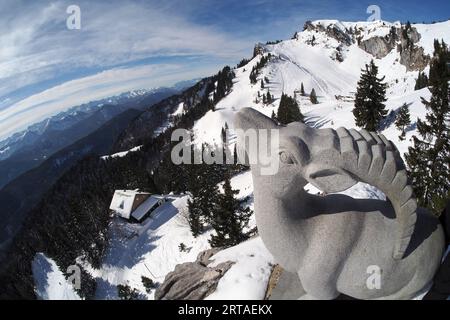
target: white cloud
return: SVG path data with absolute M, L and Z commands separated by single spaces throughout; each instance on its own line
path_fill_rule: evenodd
M 2 0 L 0 4 L 0 30 L 9 30 L 0 35 L 0 137 L 4 137 L 54 113 L 83 102 L 135 88 L 161 86 L 181 80 L 208 75 L 218 70 L 218 63 L 236 61 L 248 53 L 252 42 L 244 39 L 236 40 L 232 35 L 189 20 L 175 9 L 179 0 L 166 1 L 105 1 L 99 2 L 80 0 L 75 2 L 81 9 L 81 30 L 70 30 L 66 28 L 67 6 L 74 3 L 66 0 L 48 1 Z M 128 67 L 143 59 L 171 56 L 181 57 L 194 56 L 203 56 L 206 64 L 192 63 L 187 57 L 185 66 L 167 64 L 156 66 Z M 53 83 L 74 79 L 74 74 L 93 74 L 97 70 L 110 70 L 83 79 L 73 80 L 40 93 L 44 82 Z
M 39 1 L 31 5 L 17 4 L 7 2 L 0 9 L 0 30 L 11 30 L 0 35 L 0 97 L 20 88 L 70 72 L 77 68 L 94 67 L 108 67 L 150 57 L 174 55 L 205 55 L 223 59 L 237 60 L 243 56 L 244 50 L 248 50 L 251 43 L 242 39 L 238 40 L 227 34 L 210 27 L 202 26 L 174 13 L 171 6 L 158 5 L 154 2 L 132 2 L 126 1 L 108 2 L 78 1 L 81 9 L 82 30 L 67 30 L 65 21 L 68 16 L 65 10 L 70 3 L 66 1 L 57 1 L 46 5 Z

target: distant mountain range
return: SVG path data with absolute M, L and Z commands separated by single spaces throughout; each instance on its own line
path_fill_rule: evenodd
M 143 112 L 130 108 L 106 122 L 102 126 L 85 137 L 66 147 L 52 155 L 38 166 L 22 174 L 6 185 L 0 191 L 0 217 L 2 221 L 0 225 L 0 252 L 14 235 L 22 222 L 25 214 L 38 203 L 42 196 L 48 189 L 56 181 L 72 166 L 78 161 L 90 154 L 104 154 L 108 153 L 120 133 L 128 126 L 129 122 Z
M 159 88 L 148 90 L 143 89 L 126 92 L 119 95 L 73 107 L 65 111 L 30 126 L 25 130 L 14 135 L 0 142 L 0 188 L 21 174 L 39 165 L 53 154 L 80 139 L 88 135 L 119 114 L 131 108 L 138 110 L 143 110 L 164 99 L 177 93 L 184 88 L 193 84 L 193 80 L 180 82 L 169 88 Z

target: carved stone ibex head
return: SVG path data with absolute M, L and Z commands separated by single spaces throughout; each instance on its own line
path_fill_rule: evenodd
M 256 220 L 261 238 L 278 263 L 295 278 L 282 282 L 286 284 L 301 282 L 303 297 L 313 297 L 323 299 L 334 299 L 340 292 L 361 299 L 410 299 L 431 280 L 438 267 L 443 253 L 444 241 L 443 231 L 435 217 L 417 206 L 402 160 L 395 146 L 383 136 L 363 130 L 345 129 L 313 129 L 302 123 L 292 123 L 286 126 L 279 126 L 274 121 L 253 109 L 243 109 L 236 116 L 234 127 L 238 136 L 238 148 L 243 150 L 251 166 L 253 178 Z M 355 199 L 341 194 L 313 195 L 304 190 L 304 186 L 309 182 L 326 193 L 333 193 L 347 189 L 360 181 L 372 185 L 384 192 L 389 201 L 369 199 Z M 379 290 L 370 290 L 366 284 L 367 270 L 373 270 L 374 266 L 379 269 L 385 285 Z M 269 140 L 260 137 L 251 143 L 246 140 L 248 131 L 263 131 L 270 136 Z M 278 170 L 271 175 L 262 174 L 261 167 L 267 166 L 266 159 L 277 162 Z M 270 148 L 270 156 L 259 162 L 259 155 Z
M 275 194 L 288 192 L 290 188 L 299 188 L 298 184 L 292 182 L 299 176 L 326 193 L 342 192 L 359 182 L 364 182 L 374 186 L 383 191 L 394 207 L 398 223 L 398 236 L 395 244 L 394 257 L 399 260 L 403 257 L 411 237 L 416 220 L 417 205 L 412 188 L 409 184 L 403 162 L 396 147 L 382 135 L 364 130 L 358 131 L 351 129 L 340 128 L 336 130 L 330 129 L 315 129 L 297 121 L 286 126 L 279 126 L 271 119 L 251 108 L 247 108 L 240 111 L 236 116 L 235 127 L 243 130 L 254 129 L 277 129 L 279 133 L 279 146 L 277 151 L 279 155 L 280 168 L 274 179 L 278 180 L 278 190 L 272 190 Z

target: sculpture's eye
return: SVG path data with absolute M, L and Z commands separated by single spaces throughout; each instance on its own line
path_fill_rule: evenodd
M 283 151 L 279 153 L 280 161 L 285 164 L 294 164 L 294 162 L 291 155 L 287 152 Z

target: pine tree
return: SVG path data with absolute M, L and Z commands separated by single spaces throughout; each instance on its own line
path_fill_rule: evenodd
M 273 101 L 273 97 L 270 92 L 271 91 L 268 91 L 266 97 L 266 102 L 267 104 L 271 104 Z
M 252 213 L 249 208 L 243 209 L 241 201 L 240 201 L 234 197 L 240 191 L 236 190 L 233 190 L 231 186 L 230 174 L 226 172 L 223 189 L 224 193 L 219 196 L 217 208 L 211 218 L 211 225 L 215 231 L 215 235 L 212 235 L 209 241 L 212 247 L 227 247 L 236 245 L 249 238 L 248 235 L 243 230 L 248 224 L 249 219 Z
M 203 220 L 203 213 L 200 206 L 201 202 L 200 198 L 197 195 L 192 192 L 192 197 L 188 201 L 188 209 L 189 213 L 188 217 L 188 221 L 192 235 L 196 237 L 203 233 L 204 229 Z
M 306 96 L 303 83 L 302 81 L 301 86 L 300 92 L 302 96 Z
M 264 82 L 261 78 L 261 89 L 264 89 L 265 87 Z
M 276 119 L 282 124 L 286 124 L 297 121 L 304 121 L 304 118 L 300 111 L 297 101 L 291 97 L 283 93 L 280 102 Z
M 152 290 L 154 290 L 157 286 L 157 284 L 151 279 L 147 277 L 143 276 L 141 276 L 141 281 L 147 293 L 150 294 Z
M 429 79 L 430 89 L 432 95 L 429 101 L 422 98 L 422 101 L 427 109 L 426 120 L 419 119 L 417 125 L 419 136 L 413 136 L 413 146 L 408 149 L 409 153 L 405 155 L 409 169 L 409 173 L 415 193 L 418 198 L 420 205 L 428 208 L 438 215 L 443 210 L 450 195 L 449 187 L 450 183 L 450 170 L 449 166 L 450 150 L 450 129 L 448 124 L 450 120 L 449 97 L 449 93 L 448 82 L 450 77 L 447 65 L 449 61 L 449 53 L 447 45 L 444 42 L 440 43 L 436 41 L 434 55 L 431 62 Z
M 217 82 L 216 91 L 213 96 L 216 103 L 228 94 L 233 85 L 232 81 L 235 76 L 234 72 L 233 72 L 229 66 L 226 66 L 218 73 L 217 78 Z
M 441 44 L 436 38 L 434 41 L 434 48 L 433 61 L 431 62 L 429 74 L 429 84 L 433 85 L 434 84 L 440 83 L 445 76 L 444 76 L 448 71 L 447 66 L 444 60 L 448 58 L 448 50 L 447 45 L 442 40 Z
M 189 165 L 188 189 L 191 193 L 191 199 L 188 200 L 188 209 L 189 211 L 188 220 L 193 236 L 196 237 L 204 232 L 205 223 L 208 223 L 215 209 L 217 198 L 219 192 L 216 181 L 218 180 L 217 176 L 221 174 L 216 171 L 216 166 L 203 163 L 199 164 Z M 202 145 L 203 150 L 211 150 L 211 148 L 207 145 Z
M 238 160 L 237 144 L 234 145 L 233 154 L 233 162 L 234 166 L 238 166 L 239 158 Z
M 222 128 L 221 133 L 222 142 L 224 146 L 226 142 L 227 141 L 227 137 L 226 130 L 223 126 Z
M 136 300 L 139 298 L 139 294 L 137 290 L 133 288 L 133 289 L 128 285 L 120 285 L 120 283 L 117 287 L 118 293 L 118 297 L 123 300 Z
M 256 84 L 257 82 L 257 75 L 253 70 L 250 74 L 249 78 L 251 83 L 252 84 Z
M 414 90 L 419 90 L 428 86 L 428 79 L 427 75 L 423 72 L 419 72 L 418 77 L 416 81 L 415 87 Z
M 271 119 L 275 121 L 276 121 L 276 115 L 274 111 L 275 110 L 272 110 Z
M 386 117 L 387 113 L 384 103 L 386 100 L 385 96 L 386 90 L 386 84 L 382 82 L 384 78 L 378 78 L 378 69 L 372 59 L 370 64 L 365 66 L 365 70 L 362 70 L 361 78 L 360 78 L 355 98 L 355 105 L 353 112 L 357 126 L 362 127 L 369 131 L 377 131 L 382 120 Z
M 399 137 L 400 141 L 405 139 L 405 131 L 407 126 L 411 123 L 410 120 L 410 115 L 408 106 L 405 102 L 397 113 L 396 118 L 395 124 L 398 130 L 401 130 L 401 134 Z
M 311 103 L 316 104 L 318 104 L 318 101 L 316 93 L 314 88 L 313 88 L 310 94 L 310 99 Z

